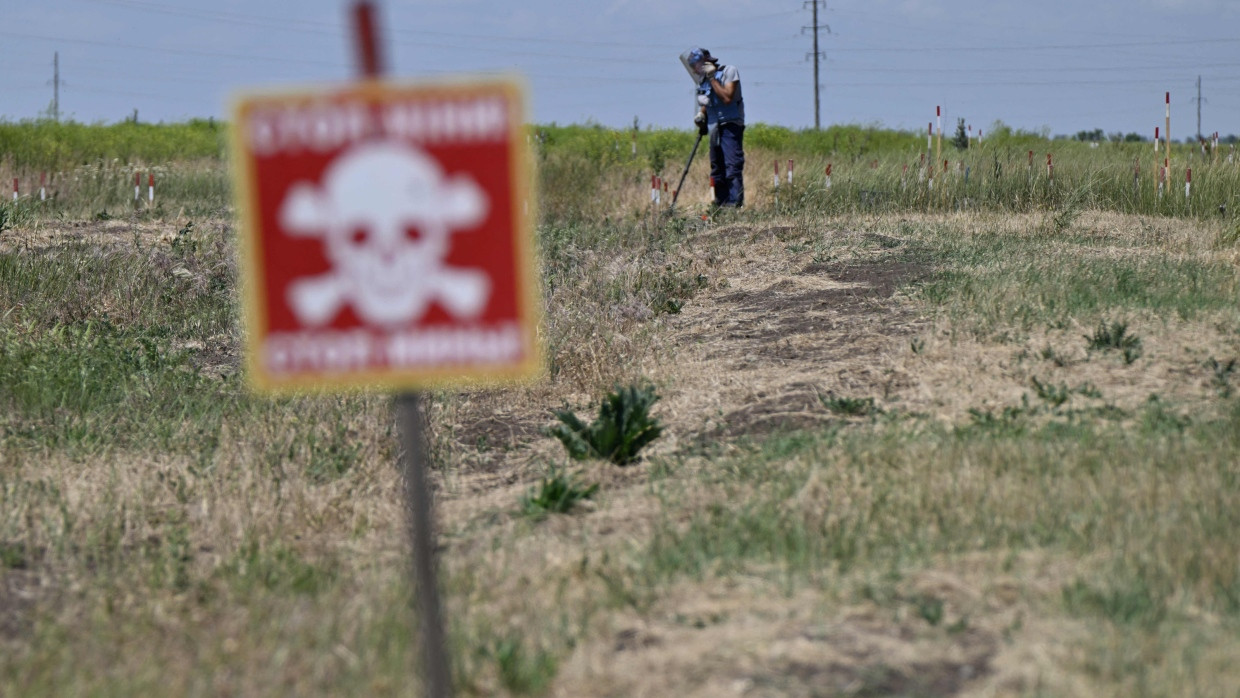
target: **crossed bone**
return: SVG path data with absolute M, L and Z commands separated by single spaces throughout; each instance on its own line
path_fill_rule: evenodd
M 444 264 L 454 229 L 472 228 L 484 220 L 489 206 L 482 190 L 468 177 L 445 178 L 437 162 L 422 152 L 400 141 L 378 141 L 356 146 L 340 156 L 325 170 L 321 187 L 302 181 L 292 186 L 279 211 L 281 226 L 293 236 L 322 238 L 332 269 L 321 275 L 296 279 L 288 288 L 287 299 L 299 320 L 314 327 L 328 323 L 348 304 L 365 323 L 396 325 L 415 321 L 425 313 L 431 302 L 437 302 L 454 317 L 469 319 L 481 314 L 489 298 L 492 283 L 485 272 L 475 269 L 453 269 Z M 417 231 L 416 239 L 410 239 L 410 230 Z

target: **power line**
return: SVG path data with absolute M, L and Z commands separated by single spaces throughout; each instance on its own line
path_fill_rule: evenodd
M 802 27 L 802 33 L 807 29 L 812 30 L 813 48 L 812 55 L 813 63 L 814 115 L 814 130 L 820 130 L 820 93 L 819 60 L 826 57 L 819 49 L 819 33 L 820 27 L 818 17 L 818 11 L 820 3 L 825 9 L 825 0 L 806 0 L 805 5 L 809 5 L 812 9 L 812 27 Z M 826 25 L 821 25 L 826 28 L 828 34 L 831 32 L 830 27 Z

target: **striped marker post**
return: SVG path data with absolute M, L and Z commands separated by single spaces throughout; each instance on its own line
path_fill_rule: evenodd
M 651 178 L 651 182 L 650 201 L 652 205 L 656 203 L 657 199 L 657 176 L 652 174 Z
M 927 137 L 927 144 L 926 153 L 931 152 L 933 144 L 933 122 L 928 122 Z
M 1154 151 L 1156 158 L 1159 151 L 1160 145 L 1160 127 L 1156 126 L 1154 136 Z
M 825 171 L 825 188 L 829 190 L 832 186 L 832 163 L 827 163 Z
M 1054 181 L 1053 170 L 1052 154 L 1047 152 L 1047 168 L 1048 178 L 1051 183 Z
M 1170 105 L 1169 90 L 1165 95 L 1166 109 L 1165 139 L 1165 161 L 1169 171 L 1170 140 Z
M 936 160 L 941 158 L 942 144 L 942 129 L 941 106 L 936 106 L 936 120 L 937 128 L 936 151 Z
M 140 173 L 134 173 L 134 197 L 135 205 L 140 199 Z
M 1186 200 L 1190 199 L 1192 176 L 1192 172 L 1191 168 L 1186 168 L 1186 173 L 1185 196 Z
M 46 198 L 46 172 L 40 172 L 40 200 L 45 202 Z
M 715 179 L 712 175 L 709 179 L 709 190 L 710 202 L 714 202 L 716 200 L 715 187 Z
M 153 203 L 154 199 L 154 194 L 155 190 L 153 173 L 148 175 L 148 202 Z
M 774 163 L 774 169 L 773 182 L 774 188 L 778 189 L 780 182 L 780 164 L 777 159 Z
M 972 148 L 972 128 L 971 124 L 966 127 L 968 132 L 966 149 Z
M 19 195 L 19 179 L 15 177 L 13 180 L 13 193 L 12 197 L 14 202 L 18 201 Z
M 787 165 L 787 183 L 792 186 L 793 180 L 794 160 L 789 158 Z

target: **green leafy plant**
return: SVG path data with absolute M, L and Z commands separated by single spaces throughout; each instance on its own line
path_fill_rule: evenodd
M 1031 377 L 1031 383 L 1039 397 L 1054 407 L 1059 407 L 1069 400 L 1072 391 L 1066 384 L 1054 385 L 1047 383 L 1043 383 L 1036 377 Z
M 608 460 L 618 465 L 628 465 L 638 460 L 638 452 L 661 435 L 663 428 L 656 418 L 649 416 L 650 409 L 659 398 L 652 387 L 627 386 L 609 393 L 601 403 L 597 418 L 587 425 L 570 410 L 556 410 L 553 415 L 562 422 L 551 427 L 549 433 L 559 439 L 574 460 L 593 458 Z
M 1048 344 L 1040 351 L 1040 357 L 1044 360 L 1049 361 L 1060 367 L 1065 367 L 1068 363 L 1066 358 L 1056 352 L 1054 348 Z
M 539 484 L 531 488 L 521 499 L 521 513 L 539 520 L 553 513 L 568 513 L 584 500 L 591 499 L 600 487 L 597 482 L 584 487 L 573 476 L 564 474 L 553 466 L 547 476 L 543 478 Z
M 876 406 L 873 397 L 864 398 L 838 397 L 829 393 L 826 397 L 819 397 L 822 404 L 833 413 L 854 416 L 862 416 L 880 413 L 881 409 Z
M 918 614 L 921 618 L 931 625 L 936 626 L 941 622 L 944 616 L 945 605 L 942 600 L 930 595 L 916 597 L 913 601 L 917 608 Z
M 1211 369 L 1213 373 L 1211 383 L 1218 391 L 1221 397 L 1229 397 L 1232 393 L 1232 387 L 1230 383 L 1230 378 L 1237 366 L 1238 360 L 1234 358 L 1222 363 L 1211 356 L 1206 363 L 1206 367 Z
M 498 639 L 488 653 L 494 658 L 502 685 L 515 695 L 528 695 L 544 693 L 558 671 L 558 661 L 554 654 L 538 648 L 532 652 L 526 649 L 520 636 L 511 635 Z
M 1089 350 L 1121 350 L 1125 364 L 1132 364 L 1141 354 L 1142 339 L 1127 332 L 1127 323 L 1116 321 L 1109 324 L 1104 320 L 1099 325 L 1092 335 L 1086 335 L 1085 339 L 1089 342 Z

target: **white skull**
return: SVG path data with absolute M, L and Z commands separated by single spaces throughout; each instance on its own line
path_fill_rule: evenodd
M 452 270 L 443 265 L 450 248 L 452 229 L 472 227 L 484 220 L 488 206 L 482 190 L 468 177 L 445 178 L 439 164 L 423 152 L 403 142 L 390 140 L 360 144 L 342 154 L 325 170 L 321 188 L 305 181 L 294 185 L 280 208 L 281 225 L 293 235 L 322 237 L 332 270 L 325 275 L 295 281 L 290 287 L 289 301 L 301 321 L 317 325 L 330 321 L 345 303 L 350 303 L 364 321 L 384 325 L 406 323 L 421 317 L 432 299 L 438 299 L 454 315 L 473 317 L 483 309 L 491 286 L 485 273 L 474 270 Z

